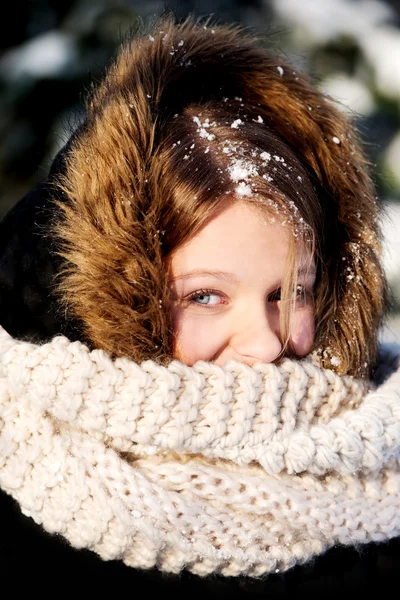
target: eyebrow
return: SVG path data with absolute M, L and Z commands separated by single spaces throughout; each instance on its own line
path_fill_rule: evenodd
M 238 283 L 238 278 L 232 273 L 222 271 L 214 270 L 207 270 L 195 269 L 171 279 L 171 281 L 185 280 L 188 279 L 203 276 L 208 276 L 215 277 L 222 280 L 226 281 L 230 283 Z
M 229 283 L 238 283 L 239 279 L 232 273 L 216 270 L 208 270 L 194 269 L 171 279 L 170 282 L 184 280 L 203 276 L 208 276 L 215 277 L 221 280 L 226 281 Z M 314 265 L 305 265 L 298 268 L 297 277 L 304 276 L 314 277 L 316 273 L 316 269 Z

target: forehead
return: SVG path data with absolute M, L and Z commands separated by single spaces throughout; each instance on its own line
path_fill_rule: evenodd
M 204 227 L 192 238 L 173 252 L 171 259 L 171 265 L 174 277 L 189 270 L 202 269 L 216 269 L 237 272 L 239 276 L 245 267 L 247 272 L 254 271 L 255 276 L 260 268 L 267 269 L 275 275 L 284 268 L 289 253 L 291 230 L 280 223 L 274 218 L 245 202 L 238 201 L 231 204 L 222 212 L 210 219 Z M 303 248 L 298 251 L 299 262 L 310 262 L 310 253 Z

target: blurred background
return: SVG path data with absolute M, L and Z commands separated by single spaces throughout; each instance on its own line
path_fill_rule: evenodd
M 30 187 L 46 176 L 52 159 L 81 119 L 85 95 L 91 84 L 99 79 L 123 37 L 141 21 L 151 22 L 169 9 L 180 19 L 190 13 L 200 16 L 212 15 L 220 22 L 236 21 L 265 36 L 265 45 L 300 69 L 310 74 L 320 89 L 340 102 L 341 109 L 354 115 L 368 155 L 374 167 L 377 195 L 384 208 L 383 227 L 385 243 L 385 262 L 393 299 L 389 320 L 382 332 L 382 340 L 400 341 L 400 0 L 171 0 L 167 2 L 156 0 L 31 0 L 7 3 L 8 16 L 0 21 L 0 218 Z

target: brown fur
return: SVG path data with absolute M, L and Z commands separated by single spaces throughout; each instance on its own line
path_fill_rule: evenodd
M 172 183 L 159 150 L 173 116 L 189 106 L 227 97 L 241 96 L 248 105 L 252 105 L 263 118 L 315 172 L 326 193 L 324 208 L 338 216 L 337 234 L 326 240 L 316 298 L 317 344 L 325 366 L 335 368 L 339 373 L 366 374 L 373 363 L 376 353 L 376 333 L 385 307 L 386 285 L 379 259 L 381 250 L 377 206 L 366 162 L 353 128 L 340 112 L 300 74 L 288 64 L 264 50 L 255 39 L 235 26 L 204 26 L 190 19 L 178 26 L 168 19 L 149 34 L 126 43 L 101 84 L 89 100 L 87 122 L 68 153 L 66 174 L 59 183 L 69 200 L 61 204 L 63 219 L 55 225 L 55 232 L 61 241 L 66 266 L 58 281 L 63 305 L 84 324 L 86 334 L 94 346 L 105 350 L 114 356 L 127 356 L 137 361 L 150 358 L 165 362 L 171 358 L 171 327 L 168 314 L 168 295 L 159 219 L 160 206 L 166 202 Z M 333 357 L 341 358 L 339 368 L 329 361 Z M 340 138 L 340 144 L 333 143 L 333 137 Z M 277 67 L 284 68 L 282 77 Z

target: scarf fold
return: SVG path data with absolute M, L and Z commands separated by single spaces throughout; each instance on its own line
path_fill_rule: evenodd
M 111 360 L 107 354 L 59 336 L 43 346 L 15 340 L 0 328 L 0 486 L 19 503 L 21 510 L 50 532 L 62 534 L 75 548 L 89 548 L 105 560 L 118 559 L 135 568 L 153 568 L 176 573 L 185 568 L 200 575 L 214 573 L 257 576 L 290 568 L 340 543 L 347 545 L 385 540 L 400 535 L 400 349 L 382 347 L 376 387 L 321 369 L 307 360 L 248 366 L 233 361 L 222 367 L 201 361 L 191 368 L 176 361 L 165 367 L 148 360 L 140 365 L 126 359 Z

